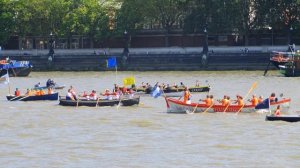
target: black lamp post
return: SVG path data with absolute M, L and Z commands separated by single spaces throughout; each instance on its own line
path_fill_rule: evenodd
M 271 30 L 271 44 L 273 47 L 273 28 L 272 27 L 268 27 L 269 30 Z
M 128 42 L 129 44 L 129 35 L 127 31 L 125 29 L 124 34 L 124 47 L 123 54 L 126 56 L 128 56 L 129 52 L 129 47 L 128 49 L 129 45 Z
M 49 46 L 48 61 L 48 68 L 51 69 L 53 65 L 54 57 L 54 40 L 52 32 L 50 34 Z
M 207 56 L 208 50 L 208 36 L 207 29 L 207 25 L 205 25 L 204 29 L 203 33 L 204 31 L 204 39 L 203 50 L 203 54 L 206 54 Z
M 207 24 L 205 24 L 203 32 L 204 32 L 204 39 L 203 48 L 201 62 L 203 67 L 206 67 L 208 63 L 208 35 L 207 28 Z
M 129 43 L 128 45 L 129 41 L 129 36 L 127 31 L 125 29 L 123 36 L 124 34 L 124 47 L 122 59 L 123 68 L 126 68 L 127 60 L 128 62 L 129 52 Z
M 49 56 L 52 56 L 53 58 L 54 52 L 54 41 L 52 31 L 50 34 L 49 47 Z
M 289 29 L 289 37 L 288 41 L 289 39 L 288 44 L 291 45 L 292 45 L 292 33 L 293 29 L 292 25 Z

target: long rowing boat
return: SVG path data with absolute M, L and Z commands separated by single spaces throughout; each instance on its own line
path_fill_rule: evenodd
M 52 94 L 36 95 L 27 96 L 25 95 L 20 96 L 10 95 L 6 96 L 7 98 L 7 100 L 12 101 L 32 101 L 47 100 L 58 100 L 59 95 L 58 93 L 54 93 Z
M 74 100 L 66 100 L 66 98 L 61 96 L 59 99 L 59 105 L 66 106 L 88 106 L 93 107 L 100 106 L 98 107 L 105 106 L 111 106 L 118 105 L 127 106 L 138 105 L 140 100 L 140 96 L 135 96 L 131 98 L 129 97 L 121 97 L 121 99 L 115 99 L 109 100 L 105 99 L 91 100 L 84 99 Z
M 187 104 L 180 100 L 169 97 L 165 97 L 167 108 L 167 112 L 170 113 L 179 113 L 196 112 L 200 113 L 205 111 L 210 112 L 237 112 L 241 110 L 240 112 L 248 112 L 248 113 L 257 111 L 255 110 L 255 105 L 244 105 L 244 107 L 237 105 L 233 105 L 225 106 L 217 104 L 214 105 L 210 107 L 205 104 L 199 103 L 193 103 Z M 282 111 L 288 111 L 290 104 L 291 99 L 289 98 L 285 98 L 276 102 L 271 102 L 270 105 L 270 110 L 275 110 L 278 104 L 279 105 L 281 106 Z

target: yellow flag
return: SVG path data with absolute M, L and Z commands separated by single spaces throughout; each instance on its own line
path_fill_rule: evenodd
M 130 85 L 135 84 L 135 78 L 133 77 L 127 77 L 129 78 L 125 78 L 123 79 L 123 83 L 126 87 L 126 85 Z

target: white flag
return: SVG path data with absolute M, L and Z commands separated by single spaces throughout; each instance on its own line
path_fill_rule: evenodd
M 0 84 L 8 84 L 9 82 L 9 77 L 8 73 L 6 74 L 2 76 L 1 76 L 0 80 Z

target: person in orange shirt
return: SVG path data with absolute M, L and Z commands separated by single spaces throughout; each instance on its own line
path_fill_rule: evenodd
M 20 91 L 17 87 L 15 91 L 15 96 L 20 96 Z
M 187 87 L 185 87 L 183 97 L 183 102 L 187 104 L 187 103 L 191 103 L 189 102 L 190 100 L 191 95 L 190 92 Z
M 244 105 L 243 98 L 239 95 L 235 96 L 237 97 L 237 100 L 235 100 L 235 104 L 237 104 L 239 106 L 243 106 Z
M 225 94 L 222 100 L 218 100 L 220 101 L 218 102 L 222 104 L 222 106 L 227 106 L 229 104 L 229 100 L 227 96 Z
M 258 103 L 262 103 L 263 101 L 263 96 L 259 96 L 258 101 Z
M 200 98 L 200 101 L 205 102 L 205 103 L 207 106 L 211 106 L 212 104 L 213 103 L 210 95 L 208 95 L 207 94 L 206 99 L 202 100 Z
M 278 105 L 274 113 L 275 116 L 280 116 L 281 115 L 280 106 L 281 105 Z
M 258 103 L 259 102 L 257 97 L 255 96 L 257 95 L 252 95 L 252 99 L 250 101 L 253 106 L 256 106 Z

